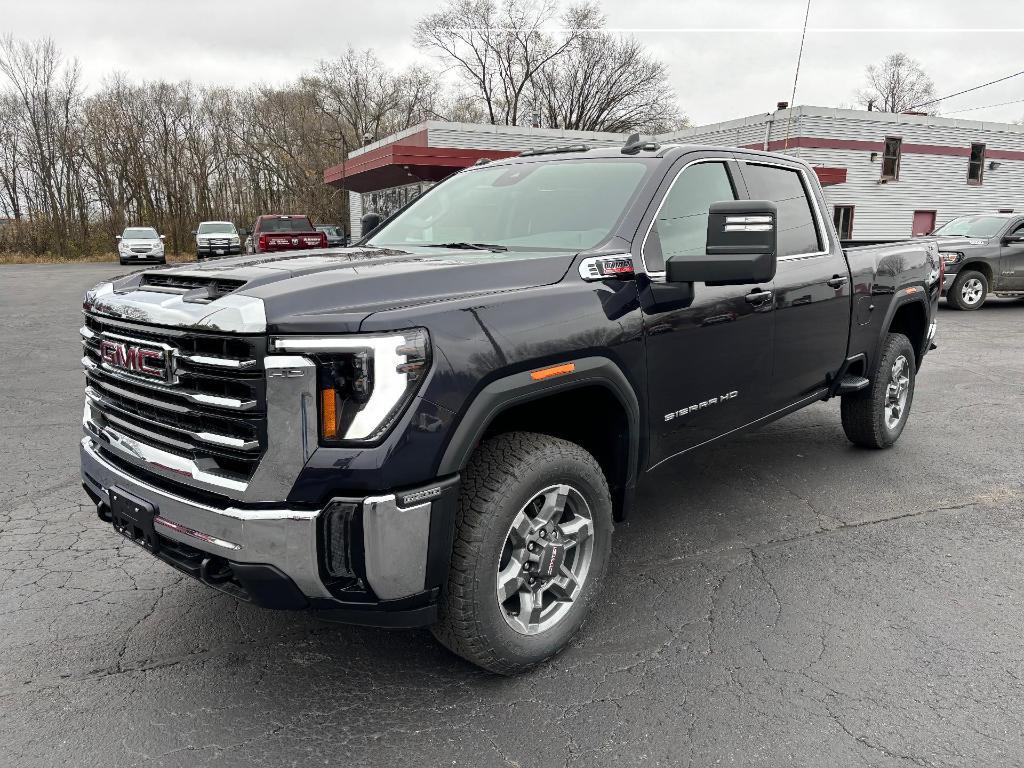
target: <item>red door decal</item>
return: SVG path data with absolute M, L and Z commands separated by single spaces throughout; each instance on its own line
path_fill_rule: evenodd
M 936 211 L 915 211 L 913 217 L 912 236 L 921 236 L 930 234 L 935 229 Z

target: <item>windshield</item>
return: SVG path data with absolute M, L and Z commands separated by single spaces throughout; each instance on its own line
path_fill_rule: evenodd
M 335 237 L 338 233 L 337 228 L 333 226 L 323 225 L 316 226 L 316 230 Z
M 637 159 L 551 161 L 478 168 L 458 174 L 424 195 L 372 237 L 371 245 L 397 247 L 462 243 L 497 245 L 512 250 L 579 250 L 593 247 L 606 238 L 620 218 L 650 166 L 647 162 Z
M 272 233 L 285 232 L 308 232 L 312 230 L 310 223 L 306 217 L 285 217 L 265 218 L 259 224 L 259 231 Z
M 232 234 L 236 234 L 236 228 L 232 223 L 226 222 L 204 222 L 199 225 L 198 234 L 225 233 Z
M 932 235 L 955 236 L 963 236 L 975 238 L 989 238 L 995 236 L 1007 222 L 1006 218 L 994 216 L 965 216 L 954 219 L 935 230 Z
M 122 238 L 125 239 L 158 239 L 158 235 L 155 229 L 148 227 L 135 227 L 133 228 L 127 228 L 123 231 Z

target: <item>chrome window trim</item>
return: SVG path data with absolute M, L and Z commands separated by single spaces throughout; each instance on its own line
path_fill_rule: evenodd
M 664 277 L 666 270 L 651 270 L 647 268 L 644 250 L 648 239 L 662 208 L 679 178 L 691 166 L 701 163 L 716 162 L 728 164 L 731 162 L 772 167 L 798 172 L 801 176 L 804 186 L 805 195 L 808 195 L 817 224 L 820 243 L 825 246 L 825 250 L 777 257 L 777 261 L 795 261 L 825 256 L 831 254 L 831 245 L 818 202 L 805 168 L 740 156 L 731 158 L 716 157 L 698 158 L 689 162 L 680 169 L 666 191 L 648 226 L 640 248 L 640 260 L 643 271 L 650 277 Z
M 831 245 L 818 202 L 817 197 L 814 193 L 815 188 L 808 177 L 806 169 L 799 165 L 795 167 L 787 164 L 764 161 L 757 159 L 737 158 L 738 163 L 778 168 L 799 173 L 803 183 L 805 196 L 808 197 L 817 225 L 819 243 L 823 245 L 823 250 L 777 257 L 777 261 L 795 261 L 831 255 Z
M 640 261 L 643 272 L 650 277 L 663 277 L 666 273 L 666 269 L 656 270 L 649 270 L 646 263 L 645 248 L 655 222 L 658 220 L 660 213 L 678 180 L 687 169 L 696 164 L 717 162 L 727 165 L 731 162 L 735 162 L 735 158 L 729 157 L 703 157 L 687 162 L 676 174 L 662 198 L 648 226 L 643 238 L 640 249 Z M 735 182 L 730 175 L 730 182 Z

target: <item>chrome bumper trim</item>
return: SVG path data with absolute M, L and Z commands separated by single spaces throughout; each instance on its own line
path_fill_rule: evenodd
M 404 508 L 397 506 L 395 494 L 366 498 L 363 503 L 363 519 L 365 562 L 367 580 L 379 598 L 386 600 L 399 598 L 424 590 L 432 503 L 428 502 Z
M 157 509 L 161 535 L 232 561 L 273 565 L 290 577 L 308 598 L 331 597 L 319 576 L 316 526 L 320 511 L 286 509 L 247 510 L 233 507 L 222 509 L 191 501 L 150 485 L 127 474 L 105 460 L 98 452 L 92 439 L 82 438 L 80 450 L 83 481 L 103 500 L 109 503 L 108 489 L 115 485 L 154 504 Z

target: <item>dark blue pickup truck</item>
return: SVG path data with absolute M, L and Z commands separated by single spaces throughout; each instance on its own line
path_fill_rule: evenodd
M 87 379 L 81 457 L 83 483 L 102 520 L 170 565 L 219 590 L 268 608 L 316 611 L 326 619 L 380 626 L 429 626 L 448 648 L 489 670 L 510 674 L 537 664 L 562 649 L 598 604 L 616 521 L 628 516 L 638 484 L 694 449 L 838 396 L 841 422 L 850 441 L 871 448 L 891 447 L 908 423 L 918 371 L 932 344 L 943 269 L 936 242 L 919 240 L 843 251 L 812 168 L 793 157 L 737 149 L 645 143 L 634 137 L 623 148 L 552 147 L 466 169 L 431 189 L 350 248 L 244 256 L 138 273 L 97 286 L 85 297 L 84 364 Z

